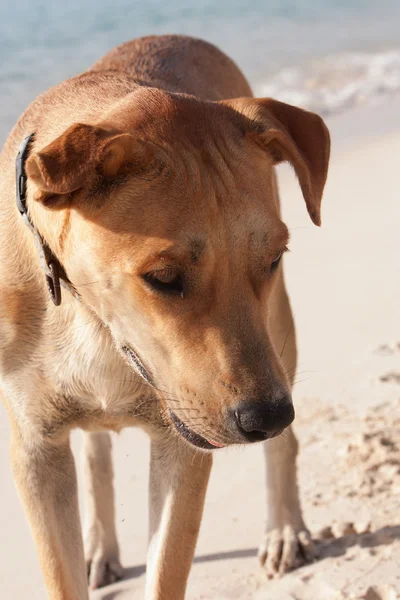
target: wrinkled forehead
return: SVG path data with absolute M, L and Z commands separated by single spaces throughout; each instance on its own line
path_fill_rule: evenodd
M 263 213 L 245 206 L 240 211 L 228 208 L 218 211 L 209 210 L 210 203 L 206 200 L 192 212 L 190 202 L 182 209 L 173 209 L 170 205 L 152 210 L 145 204 L 138 210 L 127 212 L 123 218 L 116 219 L 112 213 L 100 237 L 94 236 L 100 254 L 109 260 L 111 247 L 114 258 L 125 255 L 127 269 L 131 270 L 128 265 L 140 265 L 141 269 L 150 268 L 153 264 L 199 266 L 208 264 L 209 260 L 221 261 L 221 264 L 241 262 L 246 263 L 253 258 L 275 253 L 284 249 L 289 239 L 288 229 L 276 214 Z
M 194 147 L 201 147 L 203 139 L 218 139 L 225 130 L 227 137 L 238 140 L 246 135 L 246 121 L 245 117 L 230 107 L 216 102 L 204 101 L 192 96 L 184 94 L 172 94 L 159 89 L 142 87 L 121 100 L 107 116 L 114 126 L 135 131 L 143 138 L 149 141 L 155 141 L 172 143 L 177 140 L 190 142 Z
M 199 254 L 207 239 L 223 240 L 228 238 L 235 243 L 246 240 L 250 237 L 254 240 L 276 237 L 287 230 L 281 221 L 276 191 L 271 174 L 262 172 L 258 177 L 253 164 L 246 165 L 220 158 L 209 164 L 190 152 L 177 155 L 174 162 L 153 177 L 130 177 L 120 188 L 112 190 L 107 201 L 96 222 L 105 229 L 114 229 L 118 234 L 139 236 L 143 241 L 146 237 L 175 240 L 189 247 L 195 253 Z
M 113 227 L 120 232 L 138 234 L 144 239 L 149 236 L 153 240 L 169 240 L 194 256 L 202 254 L 200 250 L 228 239 L 233 243 L 247 243 L 250 236 L 254 243 L 264 244 L 285 234 L 286 229 L 280 220 L 272 162 L 267 152 L 262 150 L 246 136 L 241 116 L 229 107 L 210 102 L 203 102 L 188 96 L 170 96 L 158 91 L 146 91 L 135 103 L 135 111 L 129 110 L 130 128 L 135 130 L 140 137 L 155 146 L 159 167 L 141 177 L 133 175 L 118 189 L 114 189 L 105 212 L 106 226 Z
M 187 232 L 184 228 L 177 231 L 173 239 L 152 238 L 148 256 L 150 262 L 157 261 L 168 263 L 173 262 L 180 262 L 194 265 L 201 264 L 203 259 L 207 259 L 207 255 L 211 253 L 215 256 L 222 254 L 223 258 L 229 261 L 229 258 L 239 256 L 244 259 L 246 255 L 258 256 L 284 249 L 289 239 L 289 232 L 284 223 L 280 222 L 268 229 L 261 227 L 250 229 L 242 229 L 238 231 L 233 228 L 229 230 L 225 236 L 218 235 L 214 229 L 201 228 L 196 231 Z

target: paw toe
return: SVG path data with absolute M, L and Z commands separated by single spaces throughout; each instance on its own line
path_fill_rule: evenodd
M 121 564 L 117 558 L 111 559 L 99 558 L 95 558 L 87 562 L 89 587 L 93 590 L 112 584 L 122 577 L 123 571 Z
M 268 578 L 272 578 L 279 577 L 302 565 L 306 562 L 311 562 L 316 559 L 317 554 L 314 544 L 308 531 L 304 530 L 296 531 L 292 526 L 288 525 L 287 526 L 269 531 L 266 535 L 258 554 L 261 565 L 264 566 Z

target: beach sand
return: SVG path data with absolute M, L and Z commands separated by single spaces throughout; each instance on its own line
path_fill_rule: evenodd
M 314 536 L 322 529 L 331 528 L 334 537 L 319 542 L 320 560 L 278 580 L 268 581 L 257 561 L 257 547 L 263 536 L 265 503 L 263 454 L 260 445 L 216 452 L 198 545 L 187 591 L 187 600 L 338 600 L 346 598 L 373 600 L 394 600 L 400 593 L 400 271 L 399 267 L 400 179 L 400 97 L 394 96 L 383 103 L 358 108 L 328 120 L 332 135 L 332 160 L 323 205 L 323 228 L 317 229 L 309 220 L 294 176 L 286 166 L 279 170 L 285 220 L 291 231 L 290 253 L 285 258 L 286 277 L 297 324 L 299 361 L 294 397 L 297 413 L 295 428 L 300 441 L 299 476 L 304 516 Z M 139 430 L 126 430 L 114 439 L 117 521 L 125 570 L 125 580 L 92 593 L 92 599 L 108 600 L 143 597 L 147 531 L 147 489 L 149 446 L 146 436 Z M 30 533 L 13 485 L 8 460 L 9 427 L 3 408 L 0 413 L 0 469 L 2 485 L 0 520 L 0 597 L 6 599 L 41 599 L 46 597 Z M 80 432 L 73 435 L 79 473 Z

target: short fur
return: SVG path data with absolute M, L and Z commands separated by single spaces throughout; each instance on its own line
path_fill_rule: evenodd
M 109 429 L 118 431 L 127 426 L 142 426 L 151 436 L 150 531 L 146 599 L 182 600 L 195 547 L 213 453 L 199 450 L 182 438 L 172 422 L 172 414 L 213 446 L 247 442 L 231 418 L 240 400 L 267 408 L 288 392 L 296 369 L 296 349 L 292 316 L 280 266 L 271 267 L 288 242 L 288 230 L 281 220 L 274 165 L 287 159 L 296 171 L 312 221 L 320 224 L 320 205 L 329 162 L 329 133 L 319 116 L 270 99 L 253 99 L 249 85 L 234 63 L 214 46 L 199 40 L 175 35 L 137 39 L 111 51 L 90 70 L 47 91 L 31 104 L 14 128 L 0 157 L 0 385 L 12 426 L 11 459 L 15 481 L 32 530 L 50 597 L 59 600 L 88 599 L 86 560 L 92 588 L 102 585 L 121 575 L 115 525 Z M 294 568 L 301 551 L 311 558 L 314 549 L 301 515 L 296 480 L 297 443 L 290 427 L 286 435 L 263 444 L 267 459 L 268 522 L 260 557 L 270 575 Z M 29 215 L 80 295 L 80 301 L 64 290 L 61 307 L 51 305 L 33 237 L 15 207 L 14 162 L 22 139 L 34 131 L 35 135 L 27 163 Z M 70 431 L 78 426 L 86 431 L 85 457 L 89 511 L 85 555 L 78 514 L 75 468 L 69 442 Z M 175 296 L 158 293 L 148 281 L 155 276 L 168 282 L 183 276 L 186 286 Z M 147 384 L 137 372 L 138 367 L 152 384 Z

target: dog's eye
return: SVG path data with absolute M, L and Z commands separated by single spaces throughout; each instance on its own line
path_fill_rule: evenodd
M 146 283 L 154 289 L 161 292 L 171 294 L 177 294 L 183 296 L 183 280 L 181 274 L 173 269 L 168 268 L 149 273 L 143 276 Z
M 276 270 L 280 263 L 283 253 L 283 251 L 280 251 L 275 257 L 271 264 L 271 270 L 272 272 Z

